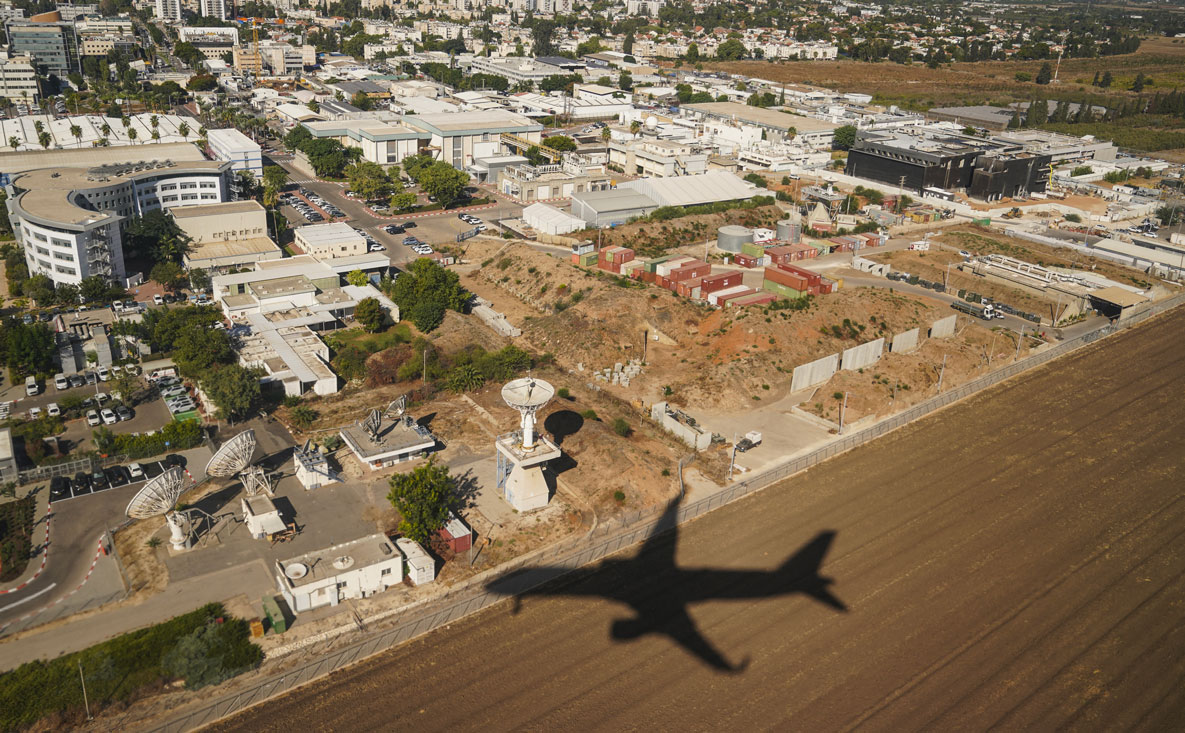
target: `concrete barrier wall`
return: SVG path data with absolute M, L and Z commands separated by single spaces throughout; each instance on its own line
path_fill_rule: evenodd
M 796 391 L 824 383 L 834 374 L 837 369 L 839 361 L 839 354 L 834 354 L 794 368 L 792 379 L 791 390 Z
M 861 257 L 853 257 L 851 265 L 854 269 L 882 277 L 886 277 L 891 270 L 890 265 L 875 262 Z
M 680 422 L 666 410 L 667 403 L 661 402 L 651 406 L 651 417 L 665 430 L 673 434 L 689 446 L 698 451 L 706 450 L 711 444 L 711 433 L 691 427 Z
M 883 353 L 885 341 L 883 337 L 878 339 L 846 350 L 842 354 L 841 369 L 846 370 L 856 370 L 877 362 Z
M 890 349 L 892 353 L 905 353 L 916 349 L 918 344 L 919 334 L 919 328 L 915 328 L 896 335 L 893 338 Z
M 954 334 L 957 317 L 955 314 L 947 317 L 934 321 L 930 329 L 930 338 L 945 338 Z

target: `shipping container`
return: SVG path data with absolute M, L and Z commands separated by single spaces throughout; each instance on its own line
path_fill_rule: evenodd
M 767 292 L 762 293 L 754 293 L 754 294 L 733 299 L 727 302 L 728 307 L 734 306 L 743 307 L 768 304 L 777 300 L 777 295 Z
M 671 259 L 658 265 L 655 270 L 656 274 L 662 277 L 668 277 L 671 271 L 691 262 L 698 261 L 694 258 L 689 256 L 680 256 Z
M 745 294 L 752 292 L 751 289 L 743 285 L 738 285 L 710 293 L 706 296 L 710 304 L 719 305 L 719 299 L 723 296 Z
M 764 260 L 764 257 L 755 257 L 742 253 L 735 256 L 735 261 L 737 265 L 748 268 L 752 268 L 760 266 Z
M 789 286 L 767 279 L 763 281 L 762 289 L 779 296 L 790 298 L 801 298 L 807 294 L 805 290 L 798 290 Z
M 740 254 L 747 255 L 751 257 L 762 257 L 765 253 L 765 249 L 764 245 L 755 243 L 749 243 L 742 245 Z
M 644 261 L 644 267 L 647 272 L 654 273 L 658 265 L 664 263 L 673 258 L 677 255 L 666 255 Z
M 702 293 L 706 294 L 741 284 L 743 276 L 741 272 L 728 272 L 704 277 L 701 284 Z
M 717 305 L 726 306 L 730 304 L 733 300 L 757 293 L 750 288 L 743 286 L 737 292 L 717 293 Z
M 594 251 L 577 255 L 573 255 L 574 263 L 580 266 L 591 268 L 596 266 L 598 261 L 598 253 Z

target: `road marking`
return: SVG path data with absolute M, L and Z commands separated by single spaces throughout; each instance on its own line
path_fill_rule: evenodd
M 49 586 L 21 600 L 15 602 L 3 607 L 0 607 L 0 612 L 6 611 L 21 605 L 53 589 L 57 584 L 52 582 Z

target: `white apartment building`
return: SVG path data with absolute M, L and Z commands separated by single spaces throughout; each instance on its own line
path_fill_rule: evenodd
M 155 17 L 170 22 L 180 22 L 182 18 L 182 4 L 181 0 L 155 0 Z
M 199 5 L 199 14 L 204 17 L 208 17 L 215 18 L 219 20 L 226 20 L 228 15 L 227 6 L 225 0 L 200 0 Z
M 32 60 L 29 56 L 20 56 L 6 59 L 0 57 L 0 95 L 15 101 L 33 102 L 38 96 L 38 87 L 36 73 Z

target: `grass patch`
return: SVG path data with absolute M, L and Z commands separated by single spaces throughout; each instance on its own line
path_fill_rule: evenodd
M 31 554 L 33 522 L 35 506 L 33 496 L 28 496 L 18 500 L 0 504 L 0 583 L 14 580 L 20 576 L 26 568 Z
M 0 676 L 0 730 L 16 730 L 47 719 L 49 729 L 67 729 L 84 720 L 84 705 L 79 676 L 79 663 L 82 667 L 92 714 L 111 704 L 133 700 L 173 680 L 185 679 L 187 688 L 194 689 L 221 682 L 258 666 L 263 657 L 262 650 L 250 641 L 247 622 L 227 616 L 222 604 L 213 603 L 160 624 L 122 635 L 84 650 L 49 661 L 30 662 Z

